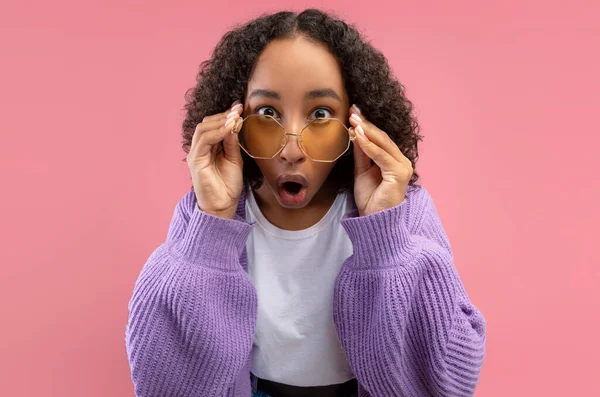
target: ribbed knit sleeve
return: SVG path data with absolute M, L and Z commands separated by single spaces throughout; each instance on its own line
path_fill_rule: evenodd
M 162 397 L 249 396 L 250 384 L 248 373 L 248 363 L 253 341 L 257 311 L 257 294 L 240 262 L 240 256 L 252 226 L 237 216 L 234 220 L 221 219 L 199 210 L 192 191 L 184 196 L 177 206 L 170 225 L 166 241 L 151 254 L 141 270 L 128 305 L 129 316 L 125 334 L 126 348 L 136 397 Z
M 483 362 L 485 351 L 485 319 L 468 298 L 455 268 L 449 243 L 429 194 L 423 187 L 411 193 L 399 206 L 359 218 L 356 211 L 349 214 L 341 221 L 353 244 L 354 253 L 344 264 L 335 284 L 334 319 L 339 338 L 358 381 L 361 397 L 424 396 L 473 396 Z

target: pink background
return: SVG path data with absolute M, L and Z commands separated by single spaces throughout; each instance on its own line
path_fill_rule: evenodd
M 271 1 L 207 2 L 187 1 L 165 6 L 162 1 L 4 2 L 0 9 L 1 180 L 0 391 L 4 396 L 134 396 L 124 345 L 127 304 L 140 269 L 151 252 L 164 240 L 174 206 L 191 184 L 179 141 L 185 90 L 194 84 L 196 70 L 228 27 L 264 12 L 288 6 L 296 10 L 325 4 Z M 600 32 L 598 2 L 515 2 L 355 2 L 327 1 L 326 6 L 358 26 L 387 57 L 416 107 L 425 137 L 418 169 L 437 206 L 455 252 L 456 265 L 474 303 L 483 311 L 488 323 L 487 354 L 476 397 L 600 395 L 599 291 L 598 239 L 600 188 L 598 183 Z

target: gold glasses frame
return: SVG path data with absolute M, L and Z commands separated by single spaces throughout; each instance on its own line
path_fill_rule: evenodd
M 269 118 L 276 122 L 282 129 L 284 133 L 280 149 L 271 157 L 260 157 L 251 155 L 241 144 L 238 139 L 238 144 L 242 150 L 252 158 L 257 159 L 273 159 L 281 152 L 287 143 L 289 136 L 295 136 L 299 137 L 298 144 L 301 149 L 310 160 L 317 162 L 329 163 L 337 161 L 341 157 L 345 155 L 349 149 L 352 142 L 356 139 L 355 135 L 351 133 L 349 129 L 340 119 L 331 117 L 327 118 L 320 117 L 313 120 L 301 129 L 299 133 L 288 133 L 283 125 L 272 116 L 268 115 L 254 114 L 250 114 L 244 118 L 240 118 L 230 132 L 233 134 L 238 134 L 239 138 L 239 133 L 243 124 L 248 118 L 257 117 Z M 312 158 L 302 144 L 302 132 L 307 128 L 314 123 L 323 120 L 336 120 L 345 128 L 349 138 L 347 146 L 339 156 L 332 160 L 317 160 Z

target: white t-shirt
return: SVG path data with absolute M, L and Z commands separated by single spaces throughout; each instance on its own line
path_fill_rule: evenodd
M 351 197 L 348 192 L 339 195 L 327 213 L 318 223 L 304 230 L 294 231 L 280 229 L 269 222 L 260 210 L 251 191 L 246 201 L 246 220 L 250 223 L 256 222 L 247 240 L 248 274 L 258 293 L 258 307 L 257 324 L 251 356 L 251 372 L 258 377 L 294 386 L 321 386 L 346 382 L 354 377 L 338 338 L 333 321 L 333 299 L 334 283 L 343 263 L 353 252 L 352 244 L 340 222 L 344 214 L 352 210 Z

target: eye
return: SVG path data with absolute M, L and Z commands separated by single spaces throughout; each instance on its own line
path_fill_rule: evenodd
M 278 112 L 272 107 L 270 106 L 261 106 L 256 109 L 257 114 L 261 115 L 270 116 L 276 119 L 277 119 Z M 262 109 L 265 109 L 265 112 L 261 112 Z
M 317 108 L 311 113 L 316 115 L 313 117 L 317 119 L 320 118 L 328 118 L 332 117 L 332 111 L 326 108 Z

